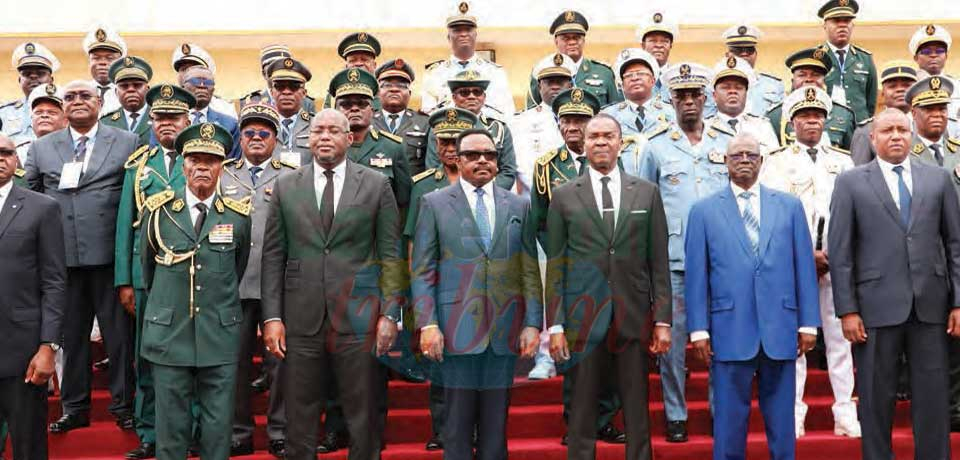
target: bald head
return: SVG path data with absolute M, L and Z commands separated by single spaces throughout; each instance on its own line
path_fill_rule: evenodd
M 317 113 L 311 121 L 311 129 L 322 119 L 331 120 L 338 120 L 342 128 L 349 131 L 349 122 L 344 114 L 338 110 L 331 108 L 326 108 Z
M 893 164 L 898 164 L 904 161 L 909 153 L 908 147 L 911 139 L 911 133 L 910 120 L 906 114 L 896 108 L 887 108 L 882 111 L 874 118 L 871 139 L 874 150 L 879 158 Z
M 760 141 L 752 134 L 747 132 L 743 132 L 736 135 L 729 141 L 727 150 L 732 152 L 743 151 L 747 151 L 759 154 L 760 152 Z
M 349 128 L 349 123 L 345 115 L 334 109 L 323 109 L 311 121 L 309 137 L 309 147 L 318 166 L 325 169 L 331 169 L 343 162 L 348 148 L 353 142 L 353 135 Z

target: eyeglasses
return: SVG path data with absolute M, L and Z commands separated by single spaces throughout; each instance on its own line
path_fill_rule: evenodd
M 462 88 L 455 91 L 454 92 L 457 96 L 465 98 L 470 96 L 479 97 L 484 95 L 485 91 L 480 88 Z
M 385 81 L 380 83 L 380 88 L 384 90 L 396 89 L 399 90 L 405 90 L 409 88 L 409 84 L 405 82 L 389 82 Z
M 274 90 L 281 92 L 285 90 L 297 91 L 305 86 L 302 83 L 294 81 L 275 81 L 272 85 Z
M 947 49 L 944 47 L 937 46 L 935 47 L 925 47 L 918 50 L 917 54 L 925 56 L 942 55 L 947 53 Z
M 622 80 L 632 80 L 639 79 L 643 77 L 653 77 L 652 73 L 648 71 L 638 70 L 639 71 L 634 71 L 623 74 Z
M 79 92 L 77 93 L 68 93 L 64 94 L 63 99 L 66 102 L 72 102 L 76 100 L 88 101 L 96 97 L 93 93 L 87 92 Z
M 14 155 L 16 154 L 16 150 L 12 149 L 0 149 L 0 157 L 11 156 L 9 155 Z
M 727 157 L 731 160 L 738 161 L 746 159 L 752 162 L 756 162 L 761 156 L 759 153 L 751 152 L 737 152 L 735 153 L 727 153 Z
M 367 99 L 346 99 L 344 100 L 337 100 L 337 106 L 341 109 L 348 110 L 356 107 L 360 109 L 365 109 L 371 106 L 371 101 Z
M 248 139 L 251 139 L 255 137 L 258 137 L 262 139 L 268 139 L 272 136 L 272 132 L 267 130 L 261 130 L 247 129 L 242 132 L 243 136 Z
M 482 151 L 470 150 L 459 151 L 458 155 L 464 157 L 468 161 L 472 162 L 474 161 L 478 161 L 481 156 L 487 161 L 494 161 L 497 159 L 498 153 L 496 150 L 484 150 Z
M 215 85 L 215 80 L 201 77 L 192 77 L 194 78 L 187 79 L 184 83 L 197 87 L 203 86 L 206 87 L 211 87 Z

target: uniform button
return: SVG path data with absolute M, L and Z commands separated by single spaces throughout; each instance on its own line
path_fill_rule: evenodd
M 700 162 L 700 159 L 694 159 L 694 163 L 697 164 Z
M 609 254 L 613 255 L 614 253 L 615 255 L 615 249 L 611 248 L 609 250 Z
M 200 308 L 198 307 L 196 308 L 195 309 L 195 313 L 199 313 L 200 312 Z
M 159 319 L 157 318 L 159 317 L 156 316 L 152 317 L 153 322 L 154 321 L 156 321 Z
M 201 286 L 196 286 L 195 289 L 197 291 L 201 291 Z
M 330 249 L 326 248 L 325 250 L 324 248 L 324 254 L 328 255 L 329 253 L 330 255 Z
M 202 270 L 202 266 L 201 264 L 197 264 L 196 267 L 197 270 Z
M 697 178 L 696 181 L 696 183 L 701 183 L 702 179 L 701 178 Z

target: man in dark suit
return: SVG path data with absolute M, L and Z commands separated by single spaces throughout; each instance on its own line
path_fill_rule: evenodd
M 124 164 L 137 147 L 138 139 L 135 134 L 97 123 L 101 100 L 92 82 L 84 80 L 68 83 L 63 90 L 64 107 L 69 124 L 68 128 L 48 134 L 31 145 L 26 166 L 26 180 L 30 187 L 55 199 L 61 207 L 66 253 L 68 302 L 64 320 L 64 363 L 61 393 L 63 416 L 49 426 L 52 432 L 61 433 L 89 425 L 91 372 L 90 333 L 94 317 L 97 319 L 111 364 L 109 370 L 111 397 L 110 412 L 116 417 L 118 426 L 126 430 L 134 429 L 133 405 L 134 389 L 132 320 L 120 305 L 114 287 L 114 268 L 115 225 L 124 177 Z
M 648 353 L 661 354 L 669 351 L 672 302 L 669 265 L 667 226 L 663 205 L 656 185 L 620 171 L 617 161 L 622 141 L 619 123 L 611 115 L 599 114 L 586 124 L 584 148 L 590 167 L 587 173 L 554 190 L 547 216 L 545 252 L 547 256 L 546 299 L 551 354 L 556 362 L 570 366 L 567 376 L 573 379 L 570 418 L 568 424 L 568 458 L 585 460 L 595 458 L 597 399 L 606 378 L 617 378 L 622 404 L 626 435 L 626 459 L 652 459 L 649 427 L 648 400 Z
M 513 382 L 516 354 L 532 359 L 539 344 L 539 329 L 542 323 L 541 287 L 535 240 L 536 226 L 529 213 L 529 202 L 495 185 L 498 153 L 492 135 L 482 127 L 464 130 L 457 138 L 459 181 L 443 189 L 425 195 L 421 202 L 413 246 L 412 288 L 417 327 L 421 330 L 420 348 L 427 358 L 440 361 L 447 416 L 443 430 L 444 458 L 448 460 L 472 460 L 474 447 L 473 436 L 477 432 L 477 459 L 482 460 L 506 459 L 507 455 L 506 426 L 510 387 Z
M 377 403 L 385 381 L 382 367 L 375 356 L 387 353 L 396 337 L 398 316 L 406 283 L 406 262 L 402 260 L 399 211 L 387 177 L 346 160 L 346 153 L 353 139 L 346 116 L 335 110 L 323 110 L 311 121 L 310 144 L 315 160 L 308 165 L 278 178 L 268 210 L 261 267 L 261 291 L 274 294 L 263 297 L 264 341 L 269 352 L 285 360 L 286 379 L 284 390 L 287 406 L 286 455 L 291 460 L 315 459 L 318 418 L 330 391 L 326 375 L 333 371 L 351 437 L 348 460 L 378 459 L 382 440 L 382 424 Z
M 239 130 L 237 120 L 234 116 L 214 110 L 211 106 L 214 96 L 216 85 L 214 73 L 211 69 L 203 66 L 195 66 L 188 69 L 180 75 L 180 86 L 193 94 L 196 100 L 196 106 L 191 110 L 190 115 L 191 124 L 195 125 L 207 122 L 215 123 L 230 132 L 234 142 L 232 151 L 228 153 L 227 159 L 239 158 L 240 154 L 239 143 Z
M 54 200 L 12 184 L 18 160 L 12 140 L 0 134 L 0 261 L 0 346 L 6 356 L 0 361 L 0 419 L 7 421 L 11 429 L 14 458 L 28 460 L 47 460 L 47 437 L 45 424 L 47 416 L 47 382 L 54 372 L 55 353 L 59 347 L 66 291 L 66 275 L 64 243 L 60 208 Z
M 811 238 L 802 203 L 798 198 L 760 185 L 758 181 L 762 158 L 759 141 L 750 134 L 739 134 L 730 141 L 725 158 L 731 184 L 695 204 L 690 211 L 685 240 L 685 297 L 691 342 L 700 358 L 712 366 L 714 414 L 714 460 L 745 459 L 752 385 L 756 374 L 771 458 L 775 460 L 792 460 L 795 455 L 795 433 L 794 410 L 797 356 L 810 350 L 816 344 L 816 328 L 820 325 L 819 294 Z
M 960 208 L 950 172 L 910 157 L 910 120 L 902 111 L 888 108 L 875 117 L 871 138 L 877 159 L 843 174 L 837 179 L 831 204 L 829 232 L 830 266 L 837 315 L 841 317 L 844 336 L 853 343 L 861 424 L 863 458 L 867 460 L 893 458 L 891 428 L 893 423 L 899 356 L 906 351 L 912 389 L 912 414 L 916 458 L 942 460 L 951 459 L 948 408 L 948 335 L 960 338 Z

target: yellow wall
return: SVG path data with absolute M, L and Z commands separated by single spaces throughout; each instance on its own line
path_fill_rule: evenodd
M 319 97 L 324 94 L 331 75 L 343 65 L 336 53 L 337 42 L 350 31 L 273 32 L 197 34 L 124 34 L 131 53 L 146 58 L 154 67 L 154 82 L 175 80 L 171 64 L 171 51 L 184 42 L 196 42 L 213 54 L 217 64 L 217 93 L 226 98 L 233 98 L 264 85 L 259 74 L 258 52 L 261 46 L 273 43 L 285 43 L 313 70 L 314 78 L 308 85 L 310 94 Z M 497 61 L 506 68 L 518 107 L 522 105 L 530 70 L 535 62 L 553 50 L 551 37 L 540 28 L 481 28 L 478 49 L 495 49 Z M 425 64 L 448 56 L 443 28 L 372 31 L 384 46 L 381 62 L 400 56 L 413 64 L 419 75 Z M 793 51 L 820 43 L 824 34 L 817 23 L 793 24 L 759 24 L 764 33 L 758 65 L 759 70 L 782 76 L 787 75 L 782 60 Z M 904 21 L 892 23 L 860 23 L 855 30 L 855 43 L 872 51 L 877 65 L 891 59 L 910 59 L 906 42 L 921 23 Z M 11 50 L 19 43 L 30 40 L 41 42 L 56 53 L 62 64 L 56 78 L 59 82 L 88 77 L 85 56 L 80 46 L 81 34 L 36 34 L 31 36 L 17 35 L 0 35 L 0 50 Z M 682 28 L 682 39 L 675 48 L 670 61 L 691 60 L 714 66 L 724 49 L 719 37 L 725 26 L 690 25 Z M 611 63 L 622 48 L 636 45 L 633 29 L 624 27 L 601 27 L 591 29 L 586 50 L 588 56 Z M 16 73 L 11 67 L 0 73 L 0 100 L 8 100 L 20 96 Z M 960 75 L 960 57 L 948 61 L 948 73 Z M 960 33 L 960 22 L 942 24 Z M 417 106 L 419 90 L 415 82 L 413 104 Z

